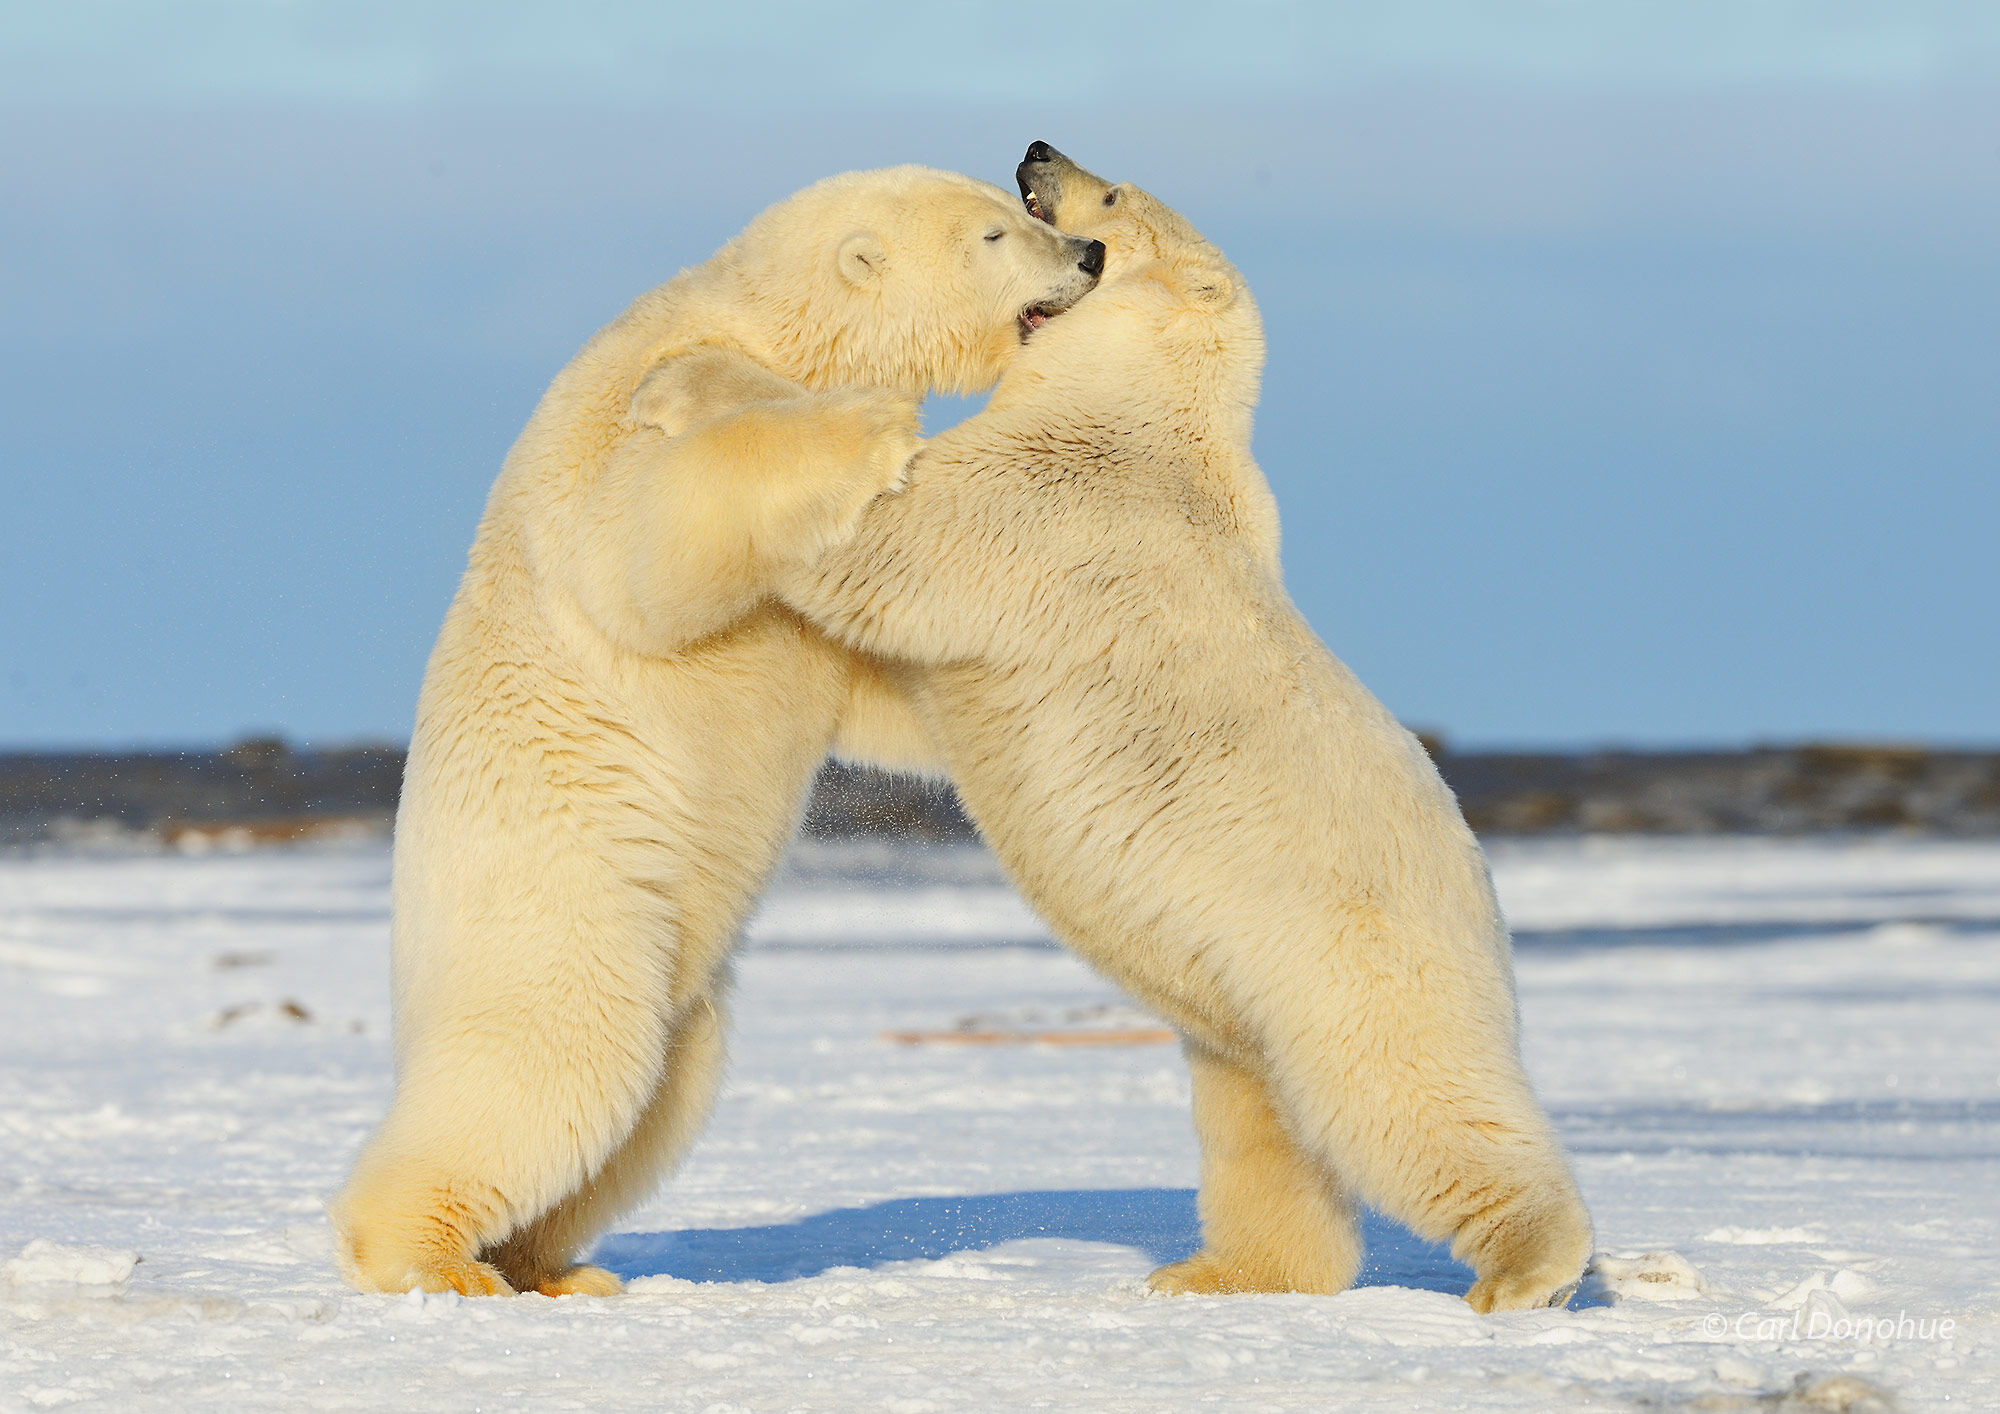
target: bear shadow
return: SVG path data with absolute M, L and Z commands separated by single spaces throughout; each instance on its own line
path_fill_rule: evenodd
M 938 1259 L 960 1252 L 985 1250 L 1014 1240 L 1055 1238 L 1132 1247 L 1158 1265 L 1186 1258 L 1200 1246 L 1194 1189 L 1144 1189 L 1028 1191 L 982 1195 L 907 1198 L 819 1213 L 796 1221 L 762 1226 L 614 1234 L 601 1241 L 594 1260 L 626 1280 L 661 1275 L 697 1282 L 781 1282 L 815 1276 L 839 1268 L 873 1269 L 894 1262 Z M 1428 1243 L 1389 1219 L 1365 1210 L 1362 1221 L 1367 1255 L 1357 1285 L 1405 1287 L 1463 1296 L 1474 1274 L 1439 1245 Z

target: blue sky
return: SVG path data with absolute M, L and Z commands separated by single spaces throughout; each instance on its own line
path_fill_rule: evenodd
M 0 747 L 217 741 L 258 729 L 321 742 L 405 736 L 426 654 L 495 470 L 541 388 L 591 330 L 797 185 L 846 167 L 921 160 L 1000 180 L 1037 136 L 1179 204 L 1240 263 L 1263 305 L 1272 346 L 1256 446 L 1285 512 L 1287 581 L 1314 625 L 1400 715 L 1469 744 L 1716 743 L 1832 736 L 2000 742 L 2000 467 L 2000 20 L 1991 6 L 1730 3 L 1080 7 L 739 5 L 734 7 L 258 4 L 70 4 L 0 17 L 0 589 Z

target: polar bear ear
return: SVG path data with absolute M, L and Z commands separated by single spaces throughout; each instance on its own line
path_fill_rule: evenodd
M 886 269 L 887 252 L 879 239 L 870 232 L 856 232 L 848 236 L 841 242 L 838 252 L 838 264 L 841 274 L 854 286 L 865 286 L 881 277 Z

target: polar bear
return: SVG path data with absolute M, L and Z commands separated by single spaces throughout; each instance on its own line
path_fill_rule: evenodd
M 1141 190 L 1100 180 L 1038 142 L 1017 174 L 1028 209 L 1111 250 L 1101 287 L 1016 359 L 982 413 L 931 442 L 912 463 L 908 489 L 867 509 L 854 536 L 784 578 L 785 599 L 841 641 L 893 659 L 980 830 L 1061 938 L 1173 1024 L 1185 1038 L 1201 1152 L 1202 1250 L 1152 1275 L 1162 1292 L 1339 1291 L 1361 1265 L 1357 1198 L 1452 1248 L 1477 1274 L 1467 1299 L 1480 1311 L 1561 1303 L 1577 1285 L 1593 1234 L 1566 1159 L 1520 1063 L 1509 945 L 1481 850 L 1423 749 L 1312 634 L 1281 586 L 1275 505 L 1249 448 L 1264 347 L 1258 312 L 1238 273 L 1184 219 Z
M 899 167 L 829 179 L 764 212 L 715 257 L 642 297 L 557 376 L 504 463 L 425 676 L 396 827 L 392 925 L 397 1079 L 394 1102 L 331 1208 L 343 1272 L 362 1289 L 612 1293 L 618 1280 L 575 1254 L 654 1184 L 702 1122 L 718 1078 L 728 948 L 800 813 L 810 776 L 837 735 L 852 755 L 920 760 L 929 749 L 864 656 L 832 643 L 770 597 L 777 577 L 848 533 L 869 501 L 898 487 L 916 439 L 916 400 L 926 390 L 988 387 L 1030 334 L 1096 284 L 1104 247 L 1035 222 L 1008 192 L 952 173 Z

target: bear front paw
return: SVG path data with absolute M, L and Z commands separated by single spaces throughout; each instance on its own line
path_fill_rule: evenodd
M 867 432 L 863 457 L 870 469 L 872 486 L 876 494 L 898 494 L 907 487 L 910 463 L 922 446 L 917 402 L 909 398 L 892 394 L 871 395 L 868 411 L 870 426 Z
M 880 494 L 897 495 L 907 489 L 911 464 L 923 444 L 921 438 L 912 433 L 898 431 L 885 434 L 877 443 L 877 465 L 883 471 Z

